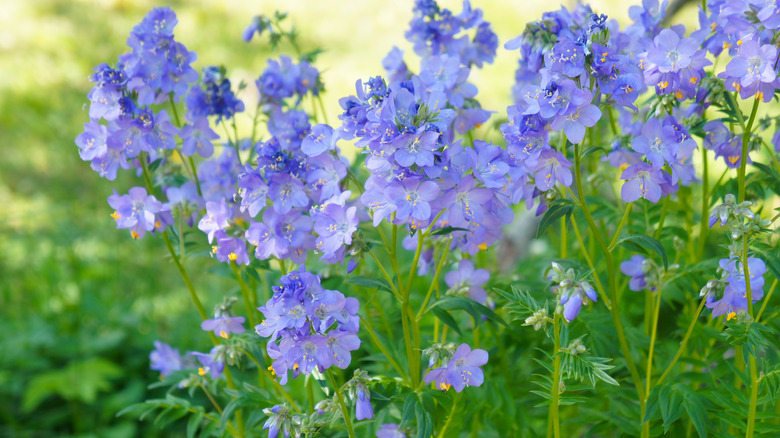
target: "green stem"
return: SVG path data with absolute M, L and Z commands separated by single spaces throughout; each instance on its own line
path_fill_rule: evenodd
M 655 340 L 656 342 L 658 320 L 660 311 L 661 295 L 661 288 L 658 289 L 653 311 L 653 320 L 652 324 L 650 345 L 647 359 L 646 388 L 645 393 L 649 395 L 652 385 L 652 367 L 654 354 Z M 646 423 L 649 427 L 649 423 Z
M 580 245 L 581 250 L 586 261 L 590 269 L 594 271 L 593 277 L 596 284 L 596 288 L 599 295 L 608 310 L 611 310 L 611 302 L 602 284 L 600 279 L 595 270 L 595 266 L 585 245 L 577 224 L 576 218 L 572 215 L 572 225 Z
M 748 147 L 751 131 L 757 112 L 758 107 L 760 100 L 757 96 L 754 101 L 750 116 L 747 125 L 742 125 L 743 131 L 742 146 L 740 166 L 738 174 L 738 188 L 739 192 L 738 201 L 740 203 L 744 201 L 745 197 L 745 189 L 746 191 L 745 183 L 746 169 L 748 154 Z M 742 124 L 743 120 L 741 115 L 741 111 L 737 111 L 741 124 Z
M 331 370 L 328 368 L 327 373 L 334 388 L 346 425 L 349 437 L 354 438 L 356 437 L 352 424 L 351 415 L 345 404 L 341 389 L 338 385 L 336 380 Z
M 599 230 L 590 212 L 585 199 L 582 185 L 581 168 L 581 159 L 579 151 L 579 144 L 575 144 L 575 180 L 580 203 L 583 212 L 592 234 L 601 249 L 607 264 L 608 284 L 612 302 L 611 313 L 614 325 L 617 333 L 620 346 L 625 359 L 640 401 L 641 410 L 644 411 L 646 401 L 641 379 L 635 363 L 631 355 L 631 351 L 626 338 L 622 322 L 620 318 L 619 309 L 614 261 L 611 253 L 599 232 Z
M 427 292 L 426 296 L 415 319 L 418 321 L 422 318 L 423 313 L 427 306 L 434 290 L 438 287 L 438 283 L 442 267 L 445 261 L 449 251 L 451 240 L 448 240 L 442 249 L 442 253 L 436 267 L 434 277 Z
M 751 391 L 746 431 L 746 438 L 752 438 L 754 432 L 758 395 L 758 380 L 756 360 L 755 356 L 751 354 L 749 358 L 750 379 Z M 743 250 L 741 255 L 745 279 L 748 313 L 751 317 L 754 316 L 752 294 L 748 261 L 748 235 L 743 235 Z M 743 194 L 741 200 L 744 200 L 744 192 Z
M 424 244 L 425 234 L 422 230 L 418 230 L 418 239 L 417 246 L 410 270 L 407 283 L 405 288 L 402 292 L 402 323 L 406 345 L 407 354 L 410 365 L 410 370 L 412 387 L 416 388 L 419 383 L 420 376 L 419 359 L 419 355 L 415 354 L 414 346 L 415 340 L 419 338 L 419 330 L 417 322 L 411 308 L 410 299 L 412 283 L 415 275 Z M 414 340 L 411 335 L 414 335 Z M 436 222 L 434 221 L 431 226 Z
M 203 321 L 209 318 L 197 294 L 186 270 L 179 259 L 176 257 L 175 250 L 170 240 L 165 232 L 161 233 L 167 249 L 183 280 L 200 315 Z M 148 189 L 151 195 L 153 191 L 149 174 L 145 161 L 145 156 L 141 156 L 140 160 L 145 181 Z M 238 408 L 235 413 L 239 437 L 245 437 L 242 411 Z M 229 367 L 225 367 L 224 372 L 227 384 L 230 389 L 236 389 Z M 214 346 L 219 345 L 219 341 L 213 333 L 209 331 L 209 336 Z
M 674 367 L 685 350 L 688 341 L 695 325 L 706 301 L 706 296 L 701 299 L 701 300 L 696 312 L 690 323 L 685 335 L 673 359 L 659 378 L 655 385 L 656 386 L 661 384 Z
M 460 400 L 459 394 L 456 394 L 453 399 L 453 403 L 446 421 L 439 433 L 437 438 L 444 438 L 447 436 L 445 433 L 454 417 L 454 415 L 458 401 Z
M 702 161 L 703 165 L 702 186 L 702 200 L 701 207 L 700 230 L 699 237 L 698 260 L 702 260 L 703 258 L 707 235 L 709 229 L 708 224 L 709 208 L 708 165 L 707 150 L 702 147 Z
M 763 302 L 761 307 L 755 319 L 756 322 L 759 322 L 760 319 L 763 314 L 766 307 L 774 291 L 778 284 L 778 280 L 776 277 L 767 294 L 763 299 Z
M 548 419 L 552 426 L 548 428 L 548 437 L 551 430 L 553 438 L 560 438 L 559 406 L 560 386 L 560 368 L 561 358 L 559 354 L 561 348 L 560 341 L 560 313 L 556 310 L 553 320 L 554 342 L 554 347 L 553 352 L 554 356 L 553 373 L 551 393 L 552 400 L 549 408 Z
M 608 250 L 611 251 L 615 248 L 621 232 L 628 219 L 631 210 L 632 204 L 630 201 L 626 206 L 624 213 L 612 239 L 608 247 Z
M 399 301 L 403 301 L 403 296 L 396 287 L 392 279 L 387 272 L 377 257 L 373 253 L 373 251 L 368 251 L 367 253 L 374 261 L 382 273 L 391 288 L 393 294 Z
M 232 270 L 239 284 L 245 306 L 250 326 L 254 328 L 257 324 L 255 316 L 255 310 L 251 303 L 250 294 L 251 293 L 248 287 L 241 276 L 239 269 L 235 263 L 229 263 Z
M 197 385 L 200 386 L 212 404 L 219 413 L 222 414 L 223 412 L 222 408 L 219 405 L 205 386 L 201 383 Z
M 409 377 L 403 370 L 397 362 L 385 347 L 380 341 L 372 327 L 367 318 L 361 317 L 362 326 L 369 332 L 369 336 L 373 344 L 383 353 L 390 363 L 400 376 L 408 381 Z

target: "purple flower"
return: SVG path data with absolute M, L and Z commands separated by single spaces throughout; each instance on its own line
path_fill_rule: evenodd
M 328 203 L 317 216 L 314 226 L 314 230 L 319 236 L 316 241 L 316 248 L 324 253 L 326 257 L 332 255 L 342 246 L 351 244 L 352 240 L 352 235 L 357 229 L 359 221 L 357 216 L 356 207 L 351 207 L 347 208 L 343 205 L 339 205 L 335 203 Z
M 621 180 L 626 180 L 621 189 L 621 198 L 626 202 L 634 202 L 640 198 L 644 198 L 656 204 L 659 201 L 663 193 L 661 184 L 665 184 L 664 178 L 662 172 L 649 163 L 638 163 L 627 168 L 621 175 Z
M 212 348 L 209 354 L 194 352 L 190 354 L 195 356 L 202 365 L 198 370 L 199 375 L 203 376 L 211 372 L 212 381 L 218 379 L 221 377 L 225 367 L 225 363 L 224 350 L 221 345 Z
M 395 159 L 397 163 L 404 167 L 410 167 L 414 164 L 421 166 L 433 166 L 434 162 L 434 156 L 433 152 L 440 134 L 434 131 L 425 131 L 418 134 L 403 134 L 395 139 L 393 142 L 398 149 L 395 153 Z
M 210 127 L 207 117 L 202 117 L 197 119 L 190 126 L 189 124 L 182 128 L 180 135 L 183 141 L 182 148 L 182 153 L 186 156 L 191 156 L 196 153 L 205 158 L 212 156 L 214 151 L 212 141 L 220 138 Z
M 358 384 L 356 390 L 357 397 L 356 408 L 356 420 L 372 419 L 374 415 L 372 407 L 370 403 L 370 393 L 368 389 L 362 384 Z
M 570 186 L 573 180 L 571 171 L 569 169 L 573 164 L 561 153 L 552 149 L 549 149 L 542 152 L 536 161 L 531 166 L 529 170 L 535 172 L 536 187 L 541 191 L 546 191 L 550 189 L 559 181 L 565 186 Z
M 440 193 L 440 189 L 436 183 L 431 181 L 422 181 L 416 178 L 408 178 L 400 183 L 392 183 L 385 188 L 384 193 L 385 198 L 393 202 L 396 207 L 396 219 L 403 221 L 410 217 L 419 221 L 425 222 L 431 219 L 431 207 L 430 203 L 436 199 Z
M 563 130 L 568 140 L 572 143 L 577 144 L 581 143 L 584 138 L 587 127 L 591 127 L 595 125 L 601 117 L 601 111 L 597 106 L 587 103 L 576 107 L 572 113 L 564 115 L 559 115 L 550 123 L 550 128 L 556 130 Z
M 376 438 L 408 438 L 406 434 L 399 430 L 399 426 L 396 424 L 383 424 L 377 432 L 376 434 Z
M 591 285 L 584 281 L 578 282 L 576 287 L 567 289 L 566 293 L 561 294 L 560 299 L 561 303 L 564 307 L 563 312 L 565 318 L 569 323 L 577 316 L 583 304 L 587 304 L 587 300 L 589 299 L 595 302 L 597 301 L 597 296 L 595 291 Z
M 670 149 L 677 145 L 677 139 L 674 128 L 668 125 L 662 126 L 661 121 L 655 118 L 651 118 L 646 122 L 641 131 L 642 135 L 635 137 L 631 143 L 631 147 L 637 152 L 646 156 L 656 169 L 660 169 L 665 163 L 666 158 L 671 156 Z
M 217 245 L 212 248 L 212 251 L 219 261 L 228 263 L 233 262 L 239 265 L 249 265 L 249 257 L 246 248 L 246 241 L 241 238 L 236 238 L 228 236 L 225 232 L 220 230 L 216 234 Z
M 183 360 L 178 350 L 173 348 L 169 345 L 159 341 L 154 341 L 155 349 L 150 354 L 151 369 L 154 370 L 159 371 L 162 376 L 166 376 L 175 371 L 182 370 L 183 368 Z
M 436 368 L 427 373 L 424 379 L 425 383 L 430 383 L 435 381 L 438 388 L 447 391 L 451 386 L 459 393 L 467 386 L 480 386 L 484 380 L 483 372 L 479 367 L 485 365 L 488 361 L 488 354 L 485 350 L 477 349 L 473 350 L 466 344 L 461 344 L 455 352 L 452 358 L 445 367 Z
M 250 170 L 239 175 L 238 184 L 238 193 L 241 198 L 240 211 L 248 211 L 250 217 L 254 218 L 266 205 L 267 201 L 268 187 L 258 172 L 251 168 Z
M 87 161 L 91 161 L 91 168 L 100 174 L 100 176 L 113 181 L 116 177 L 118 168 L 129 169 L 130 165 L 127 161 L 124 148 L 121 144 L 109 140 L 116 128 L 111 129 L 110 127 L 93 122 L 84 124 L 85 131 L 78 135 L 76 139 L 76 144 L 80 148 L 79 153 L 82 160 Z
M 481 287 L 488 282 L 490 275 L 488 271 L 484 269 L 475 269 L 473 262 L 468 259 L 463 259 L 459 262 L 457 270 L 448 272 L 445 277 L 446 284 L 451 288 L 465 291 L 471 299 L 485 305 L 487 298 L 486 291 Z
M 338 135 L 334 135 L 334 129 L 328 125 L 322 124 L 318 124 L 313 126 L 310 132 L 302 142 L 301 147 L 301 151 L 305 154 L 310 157 L 318 156 L 324 152 L 335 149 L 338 139 Z
M 165 225 L 172 223 L 172 218 L 169 211 L 163 209 L 163 205 L 153 195 L 148 195 L 145 189 L 141 187 L 132 187 L 127 195 L 119 195 L 115 190 L 113 195 L 108 198 L 108 202 L 111 207 L 116 209 L 112 215 L 117 225 L 117 229 L 129 229 L 134 239 L 142 238 L 149 231 L 155 231 L 164 230 Z
M 653 40 L 654 46 L 647 52 L 647 60 L 656 65 L 659 71 L 663 73 L 670 72 L 675 72 L 685 68 L 691 63 L 692 58 L 700 46 L 699 42 L 692 38 L 682 38 L 674 31 L 670 29 L 663 29 Z
M 199 222 L 198 227 L 200 230 L 207 234 L 209 243 L 212 243 L 215 235 L 218 231 L 225 230 L 228 226 L 229 213 L 227 205 L 224 198 L 221 198 L 219 202 L 207 202 L 206 205 L 207 212 Z
M 477 182 L 472 175 L 466 175 L 460 182 L 460 183 L 444 194 L 442 201 L 444 205 L 450 206 L 448 211 L 450 225 L 454 227 L 465 227 L 472 221 L 478 223 L 483 220 L 485 213 L 484 205 L 494 197 L 492 191 L 488 189 L 476 187 Z
M 292 177 L 290 174 L 285 173 L 283 174 L 275 174 L 271 176 L 269 183 L 268 195 L 273 202 L 273 207 L 276 212 L 280 214 L 287 214 L 293 207 L 304 208 L 308 207 L 310 201 L 305 191 L 302 183 L 297 179 Z
M 224 316 L 205 320 L 201 324 L 201 328 L 205 331 L 212 331 L 215 335 L 227 339 L 230 333 L 234 333 L 239 334 L 245 332 L 245 329 L 242 324 L 244 323 L 245 319 L 244 317 L 233 317 Z
M 647 285 L 645 278 L 646 274 L 646 270 L 645 257 L 638 255 L 633 255 L 630 260 L 621 263 L 620 268 L 622 273 L 631 277 L 629 284 L 629 288 L 633 291 L 642 291 Z

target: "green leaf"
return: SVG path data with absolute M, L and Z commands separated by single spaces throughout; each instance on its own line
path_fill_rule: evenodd
M 677 385 L 671 386 L 673 387 L 663 386 L 659 391 L 659 402 L 661 409 L 662 418 L 664 423 L 664 433 L 666 433 L 671 425 L 678 419 L 679 419 L 683 412 L 683 397 L 679 390 L 676 389 Z
M 199 412 L 191 416 L 187 424 L 186 433 L 186 438 L 193 438 L 195 435 L 203 420 L 204 416 L 203 412 Z
M 457 231 L 461 231 L 470 232 L 470 230 L 468 229 L 456 227 L 448 226 L 444 226 L 446 227 L 439 228 L 431 232 L 430 234 L 436 236 L 446 235 Z
M 387 281 L 383 279 L 360 276 L 356 276 L 354 277 L 350 277 L 346 279 L 346 283 L 354 284 L 368 288 L 374 288 L 388 292 L 392 293 L 392 289 Z
M 645 249 L 649 249 L 661 256 L 663 262 L 664 270 L 668 270 L 668 259 L 667 254 L 662 244 L 657 240 L 652 237 L 644 235 L 627 235 L 627 236 L 620 238 L 617 243 L 627 247 L 628 249 L 637 250 L 637 247 Z M 639 251 L 643 253 L 647 251 Z
M 560 218 L 564 217 L 568 220 L 571 216 L 573 212 L 573 208 L 570 201 L 566 200 L 567 201 L 556 201 L 550 204 L 547 210 L 544 214 L 539 224 L 536 235 L 536 238 L 540 238 L 548 227 L 554 224 Z
M 707 433 L 706 421 L 707 417 L 706 410 L 703 405 L 702 401 L 698 395 L 692 391 L 688 390 L 685 394 L 683 404 L 684 408 L 690 419 L 700 438 L 707 438 Z
M 463 310 L 470 314 L 474 320 L 476 325 L 481 322 L 481 316 L 485 316 L 489 320 L 503 325 L 507 325 L 502 319 L 489 308 L 469 298 L 459 297 L 445 296 L 434 303 L 430 306 L 429 310 L 436 308 L 444 310 Z
M 582 381 L 588 380 L 595 388 L 596 380 L 600 380 L 611 385 L 619 386 L 618 382 L 605 372 L 615 367 L 607 363 L 613 359 L 609 358 L 595 357 L 571 354 L 567 351 L 562 351 L 556 354 L 561 356 L 561 373 L 566 379 L 573 378 Z
M 440 308 L 432 308 L 431 312 L 444 323 L 454 330 L 460 335 L 463 335 L 458 325 L 456 320 L 454 319 L 450 313 Z
M 401 418 L 401 422 L 398 428 L 401 428 L 409 424 L 414 416 L 416 411 L 416 407 L 419 403 L 419 402 L 415 393 L 409 393 L 406 398 L 403 406 Z

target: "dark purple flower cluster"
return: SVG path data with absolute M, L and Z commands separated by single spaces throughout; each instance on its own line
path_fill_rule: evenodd
M 76 138 L 82 160 L 90 161 L 93 169 L 109 180 L 115 179 L 118 168 L 129 169 L 130 165 L 128 161 L 139 156 L 143 152 L 149 153 L 150 160 L 156 159 L 160 149 L 174 149 L 175 137 L 180 131 L 170 123 L 166 110 L 162 110 L 156 113 L 146 105 L 166 102 L 169 98 L 178 100 L 187 93 L 189 85 L 197 80 L 198 74 L 190 65 L 197 56 L 173 39 L 173 30 L 177 22 L 175 14 L 168 7 L 153 9 L 132 31 L 127 41 L 132 51 L 121 56 L 115 68 L 105 64 L 96 67 L 91 79 L 95 85 L 88 95 L 90 102 L 90 122 L 84 125 L 85 131 Z M 108 123 L 101 124 L 101 119 Z
M 270 338 L 267 347 L 268 354 L 273 359 L 272 370 L 279 377 L 281 385 L 288 381 L 288 371 L 292 371 L 294 379 L 301 372 L 308 375 L 316 369 L 321 373 L 332 365 L 345 370 L 351 361 L 350 351 L 356 350 L 361 342 L 357 335 L 360 321 L 357 315 L 359 304 L 357 299 L 345 296 L 337 291 L 323 289 L 319 277 L 306 271 L 304 265 L 297 271 L 293 271 L 280 279 L 281 286 L 274 286 L 274 296 L 263 306 L 259 308 L 266 318 L 254 329 L 261 336 Z
M 448 9 L 439 7 L 435 0 L 416 0 L 414 8 L 415 17 L 410 21 L 410 27 L 405 34 L 407 39 L 414 44 L 415 53 L 422 57 L 427 57 L 433 55 L 446 54 L 460 59 L 463 65 L 468 66 L 475 65 L 482 67 L 483 62 L 492 63 L 498 46 L 498 38 L 492 30 L 489 22 L 483 20 L 483 14 L 480 8 L 472 9 L 469 0 L 463 0 L 463 10 L 459 15 L 455 15 Z M 475 28 L 473 38 L 465 32 Z
M 224 69 L 216 66 L 204 67 L 199 86 L 193 86 L 190 90 L 185 99 L 188 111 L 186 116 L 194 125 L 208 116 L 217 116 L 216 124 L 225 119 L 231 119 L 237 113 L 244 111 L 244 103 L 236 97 L 232 90 L 230 81 L 226 78 Z M 208 127 L 208 122 L 200 124 Z M 193 155 L 187 154 L 185 149 L 185 155 Z
M 295 97 L 299 103 L 308 92 L 317 97 L 322 86 L 318 70 L 305 61 L 295 64 L 289 56 L 280 56 L 279 60 L 269 59 L 267 67 L 256 81 L 256 85 L 260 95 L 260 104 L 277 109 L 281 107 L 282 102 L 286 99 Z

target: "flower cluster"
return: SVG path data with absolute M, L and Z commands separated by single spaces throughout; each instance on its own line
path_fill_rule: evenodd
M 588 304 L 588 300 L 597 301 L 597 296 L 593 287 L 586 281 L 578 279 L 573 268 L 565 269 L 556 262 L 552 262 L 552 267 L 547 274 L 547 280 L 554 283 L 551 289 L 551 291 L 559 296 L 559 302 L 563 307 L 563 314 L 566 320 L 570 322 L 577 316 L 582 306 Z
M 147 232 L 162 232 L 168 226 L 173 224 L 173 218 L 169 206 L 158 201 L 154 196 L 147 193 L 146 189 L 139 187 L 132 187 L 126 195 L 120 195 L 115 191 L 108 199 L 109 204 L 115 211 L 110 215 L 115 221 L 118 229 L 129 229 L 133 239 L 143 238 Z
M 236 97 L 231 88 L 230 80 L 225 77 L 225 69 L 215 66 L 204 67 L 199 86 L 193 86 L 186 97 L 185 101 L 188 110 L 187 117 L 194 124 L 190 129 L 194 131 L 208 126 L 207 116 L 217 116 L 216 124 L 225 119 L 231 119 L 237 113 L 244 111 L 244 103 Z M 187 136 L 182 131 L 182 138 L 188 139 L 193 136 Z M 185 147 L 184 155 L 193 155 L 187 151 Z M 206 158 L 211 155 L 200 154 Z M 209 133 L 201 131 L 205 135 Z M 207 119 L 204 124 L 203 119 Z
M 724 274 L 720 280 L 711 280 L 702 291 L 702 295 L 706 296 L 705 304 L 712 312 L 713 318 L 726 314 L 729 320 L 739 312 L 748 310 L 747 295 L 747 285 L 744 265 L 737 256 L 727 259 L 720 259 L 719 264 L 720 271 Z M 760 258 L 749 257 L 747 267 L 752 301 L 755 302 L 763 298 L 763 290 L 764 280 L 763 276 L 766 272 L 766 265 Z M 722 291 L 722 294 L 718 300 L 717 294 Z
M 306 271 L 303 265 L 299 270 L 289 273 L 280 279 L 281 286 L 274 286 L 274 296 L 263 306 L 258 309 L 264 314 L 265 318 L 255 329 L 260 336 L 270 338 L 267 347 L 268 354 L 273 359 L 272 370 L 279 377 L 281 385 L 288 381 L 288 371 L 293 371 L 293 378 L 297 377 L 301 372 L 308 375 L 315 370 L 322 372 L 332 365 L 345 370 L 351 360 L 350 351 L 356 350 L 361 342 L 357 335 L 359 329 L 358 302 L 355 298 L 347 297 L 337 291 L 322 289 L 319 277 Z
M 319 71 L 304 60 L 296 65 L 289 56 L 280 56 L 279 60 L 269 59 L 267 67 L 256 81 L 256 85 L 260 96 L 260 103 L 269 107 L 280 109 L 285 99 L 297 97 L 296 106 L 308 92 L 317 97 L 322 87 Z
M 103 63 L 95 68 L 95 72 L 90 78 L 95 85 L 88 95 L 90 102 L 89 114 L 91 121 L 84 125 L 85 130 L 76 139 L 82 160 L 91 161 L 91 167 L 102 176 L 110 180 L 115 179 L 118 168 L 129 169 L 129 161 L 144 153 L 155 160 L 161 151 L 175 148 L 175 137 L 180 131 L 170 123 L 166 110 L 156 112 L 147 105 L 180 100 L 186 93 L 190 84 L 198 80 L 198 73 L 189 65 L 195 60 L 196 55 L 174 39 L 173 31 L 177 21 L 175 14 L 168 8 L 154 8 L 139 24 L 134 27 L 126 43 L 133 50 L 121 56 L 115 68 Z
M 427 383 L 435 382 L 437 388 L 446 391 L 452 386 L 456 392 L 461 392 L 466 386 L 479 386 L 483 383 L 484 379 L 483 371 L 479 367 L 485 365 L 488 361 L 488 354 L 485 350 L 477 349 L 472 350 L 467 344 L 461 344 L 454 352 L 448 360 L 442 360 L 442 366 L 429 371 L 423 380 Z
M 440 7 L 435 0 L 415 0 L 414 16 L 406 33 L 406 38 L 414 44 L 415 53 L 422 57 L 433 55 L 446 54 L 459 57 L 464 65 L 482 67 L 482 62 L 491 63 L 495 56 L 498 43 L 498 38 L 492 30 L 490 23 L 483 20 L 483 15 L 480 9 L 472 9 L 469 0 L 464 0 L 462 12 L 458 15 L 454 15 L 450 10 Z M 475 28 L 473 38 L 465 32 Z
M 342 125 L 337 131 L 339 137 L 348 140 L 356 139 L 356 146 L 366 148 L 365 166 L 371 172 L 360 199 L 372 212 L 375 227 L 384 220 L 415 230 L 432 226 L 448 226 L 460 229 L 451 234 L 454 245 L 471 254 L 492 245 L 500 236 L 500 226 L 512 222 L 513 214 L 511 207 L 515 202 L 516 172 L 507 153 L 498 146 L 477 139 L 468 143 L 455 139 L 455 134 L 464 134 L 485 122 L 491 114 L 480 107 L 476 99 L 477 88 L 467 81 L 471 64 L 479 65 L 463 51 L 453 50 L 455 41 L 468 41 L 457 33 L 468 28 L 456 23 L 460 20 L 431 1 L 421 1 L 416 4 L 417 15 L 407 38 L 432 50 L 418 50 L 423 56 L 420 73 L 416 75 L 409 73 L 399 51 L 395 48 L 385 61 L 390 77 L 396 79 L 389 84 L 379 76 L 369 79 L 365 84 L 359 80 L 356 86 L 356 95 L 340 99 L 344 112 L 340 117 Z M 463 17 L 468 16 L 468 22 L 481 23 L 481 11 L 471 9 L 467 2 Z M 448 36 L 437 31 L 455 32 Z

